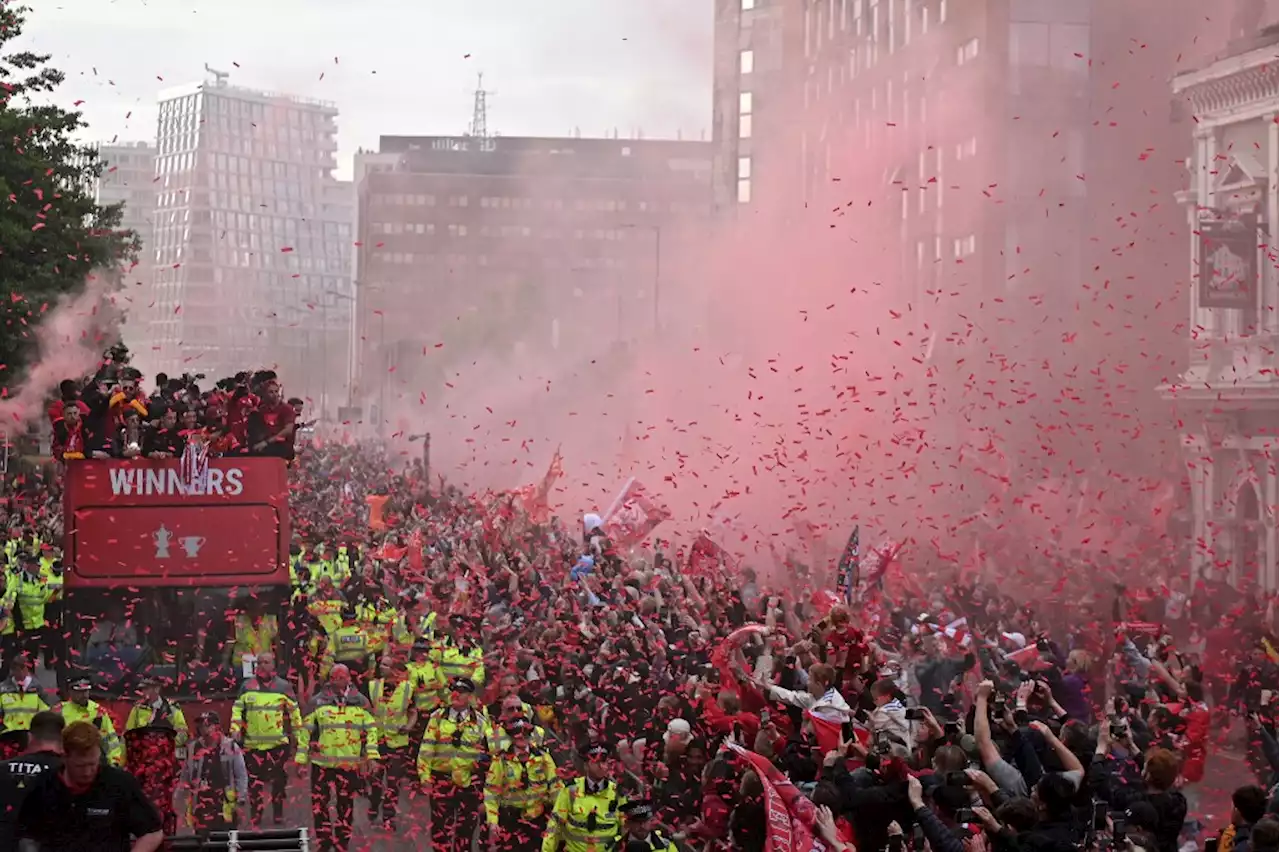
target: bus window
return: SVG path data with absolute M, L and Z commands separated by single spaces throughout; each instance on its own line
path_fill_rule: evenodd
M 198 697 L 210 700 L 235 695 L 244 676 L 243 653 L 236 654 L 236 627 L 238 615 L 242 623 L 256 618 L 260 624 L 262 612 L 283 612 L 284 602 L 280 590 L 151 587 L 135 589 L 68 589 L 65 616 L 69 636 L 70 678 L 90 677 L 96 692 L 128 699 L 137 693 L 139 679 L 146 674 L 160 679 L 168 698 Z M 276 651 L 281 637 L 274 637 Z

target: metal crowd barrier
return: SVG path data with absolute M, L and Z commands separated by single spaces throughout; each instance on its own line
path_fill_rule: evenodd
M 166 848 L 172 852 L 312 852 L 316 847 L 310 830 L 305 828 L 253 831 L 235 831 L 213 832 L 203 835 L 177 837 L 168 840 Z

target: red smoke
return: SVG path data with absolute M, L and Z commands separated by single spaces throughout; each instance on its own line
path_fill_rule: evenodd
M 1006 134 L 1024 167 L 1013 185 L 999 155 L 948 165 L 941 178 L 930 161 L 922 177 L 895 127 L 876 128 L 867 147 L 850 132 L 835 136 L 829 170 L 802 206 L 792 172 L 760 175 L 756 196 L 796 200 L 742 211 L 669 248 L 663 287 L 680 301 L 664 339 L 645 341 L 623 367 L 598 346 L 595 362 L 522 361 L 519 367 L 482 363 L 453 375 L 430 422 L 438 470 L 480 485 L 508 488 L 540 477 L 555 447 L 563 443 L 567 476 L 553 496 L 567 518 L 604 506 L 627 475 L 636 475 L 674 511 L 666 535 L 730 517 L 742 551 L 767 541 L 798 545 L 797 523 L 812 521 L 835 553 L 852 526 L 913 538 L 917 556 L 959 559 L 955 535 L 973 529 L 1026 539 L 1035 550 L 1101 552 L 1123 559 L 1165 527 L 1184 490 L 1174 414 L 1154 388 L 1178 377 L 1186 352 L 1186 218 L 1172 196 L 1190 143 L 1190 124 L 1169 126 L 1169 75 L 1203 57 L 1198 18 L 1147 13 L 1116 15 L 1110 23 L 1127 29 L 1094 34 L 1094 54 L 1079 57 L 1093 95 L 1084 122 L 1051 109 L 1021 117 L 988 110 L 979 90 L 952 92 L 930 108 L 930 128 L 970 128 L 983 140 Z M 1007 246 L 983 233 L 982 263 L 927 246 L 922 267 L 935 267 L 933 277 L 914 276 L 914 244 L 904 242 L 900 194 L 914 212 L 921 192 L 931 207 L 938 192 L 946 192 L 946 242 L 972 228 L 979 233 L 991 210 L 1017 209 L 1018 242 Z M 834 133 L 828 113 L 796 107 L 795 133 Z M 1077 131 L 1086 153 L 1078 163 L 1065 129 Z M 1060 481 L 1071 498 L 1037 499 Z M 418 390 L 405 391 L 404 402 L 418 411 Z M 587 331 L 599 317 L 582 316 L 576 326 Z

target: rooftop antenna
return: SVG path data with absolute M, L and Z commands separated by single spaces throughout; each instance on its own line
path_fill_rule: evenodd
M 220 88 L 226 85 L 226 81 L 229 76 L 229 72 L 221 71 L 215 69 L 205 62 L 204 68 L 207 73 L 213 76 L 215 86 Z
M 489 139 L 487 127 L 487 99 L 489 95 L 497 93 L 486 91 L 483 87 L 483 71 L 477 74 L 477 87 L 474 93 L 473 116 L 468 135 L 483 141 Z

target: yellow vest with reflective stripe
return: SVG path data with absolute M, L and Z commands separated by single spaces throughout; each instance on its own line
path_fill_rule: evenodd
M 477 688 L 483 685 L 485 677 L 485 670 L 483 662 L 483 653 L 478 647 L 464 653 L 451 643 L 445 644 L 441 643 L 437 645 L 432 654 L 432 661 L 447 685 L 455 677 L 466 677 L 472 680 Z
M 372 603 L 359 604 L 357 610 L 359 622 L 366 632 L 369 640 L 369 650 L 373 653 L 379 653 L 386 647 L 389 635 L 396 618 L 396 611 L 378 606 Z
M 337 549 L 336 558 L 332 561 L 333 569 L 337 577 L 335 583 L 342 584 L 350 580 L 352 573 L 351 561 L 347 546 L 342 546 Z
M 468 710 L 464 719 L 459 722 L 453 720 L 449 709 L 441 708 L 432 713 L 427 725 L 417 759 L 417 768 L 420 780 L 425 784 L 431 781 L 433 775 L 449 777 L 457 786 L 466 787 L 473 783 L 477 765 L 487 753 L 489 727 L 486 718 L 476 710 Z
M 51 594 L 51 590 L 47 579 L 41 575 L 31 578 L 23 571 L 17 575 L 17 602 L 22 622 L 23 630 L 30 631 L 46 627 L 45 608 Z
M 363 760 L 379 760 L 376 723 L 368 709 L 367 700 L 355 692 L 346 704 L 321 703 L 306 716 L 299 731 L 296 761 L 300 764 L 312 763 L 322 767 L 356 768 Z M 313 756 L 309 750 L 314 742 L 316 752 Z
M 414 705 L 418 710 L 421 718 L 425 718 L 427 713 L 437 708 L 442 702 L 445 685 L 434 665 L 428 660 L 406 663 L 409 681 L 412 685 Z
M 413 689 L 407 679 L 401 682 L 388 694 L 384 695 L 385 679 L 379 678 L 369 682 L 369 691 L 380 736 L 380 742 L 388 748 L 402 748 L 409 745 L 410 739 L 407 730 Z
M 244 691 L 232 705 L 229 733 L 234 738 L 242 734 L 243 747 L 249 751 L 263 751 L 290 743 L 289 731 L 297 733 L 302 726 L 301 716 L 297 701 L 271 684 L 262 684 L 255 678 L 246 682 Z
M 617 848 L 622 828 L 619 812 L 623 802 L 613 781 L 609 781 L 601 791 L 594 793 L 586 792 L 586 779 L 579 777 L 562 790 L 557 797 L 542 845 L 542 852 L 555 852 L 562 844 L 565 852 L 607 852 Z
M 341 600 L 335 600 L 314 600 L 308 603 L 308 611 L 317 621 L 323 631 L 327 634 L 331 634 L 342 626 L 342 612 L 345 605 Z
M 256 628 L 251 617 L 242 614 L 236 617 L 235 626 L 235 638 L 232 659 L 233 665 L 239 668 L 242 664 L 244 654 L 250 654 L 256 656 L 272 651 L 276 640 L 279 634 L 277 617 L 273 615 L 264 615 Z
M 484 791 L 484 801 L 487 821 L 492 825 L 498 825 L 500 808 L 512 808 L 518 810 L 524 819 L 537 819 L 550 810 L 562 786 L 558 778 L 554 761 L 549 754 L 540 749 L 535 749 L 523 756 L 508 754 L 495 756 L 487 774 Z
M 29 730 L 34 715 L 39 712 L 49 710 L 49 706 L 39 693 L 33 692 L 0 692 L 0 711 L 3 715 L 4 732 Z
M 83 706 L 73 702 L 65 702 L 62 706 L 61 715 L 67 725 L 82 721 L 94 724 L 102 733 L 102 750 L 110 764 L 117 767 L 124 767 L 125 757 L 123 742 L 117 734 L 111 717 L 96 701 L 90 700 Z
M 366 660 L 372 652 L 368 634 L 363 626 L 357 624 L 341 626 L 330 635 L 329 653 L 336 662 L 343 663 L 356 662 Z

